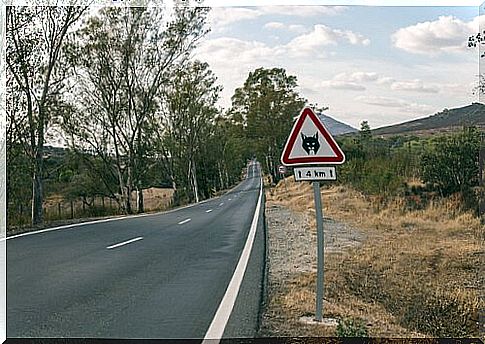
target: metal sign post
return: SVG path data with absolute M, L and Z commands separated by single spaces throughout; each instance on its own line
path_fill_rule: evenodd
M 285 145 L 281 158 L 283 165 L 290 166 L 294 166 L 294 171 L 295 181 L 312 181 L 313 183 L 316 216 L 317 232 L 317 274 L 316 297 L 316 307 L 315 322 L 323 322 L 324 271 L 324 239 L 322 203 L 320 191 L 320 180 L 336 180 L 336 174 L 335 167 L 319 166 L 328 164 L 332 165 L 345 163 L 345 155 L 321 121 L 315 114 L 311 108 L 304 108 L 294 125 Z
M 318 181 L 314 181 L 313 183 L 315 206 L 316 213 L 317 233 L 317 277 L 316 300 L 316 316 L 315 320 L 321 323 L 323 315 L 323 305 L 324 283 L 324 241 L 323 218 L 323 213 L 321 196 L 320 191 L 320 184 Z

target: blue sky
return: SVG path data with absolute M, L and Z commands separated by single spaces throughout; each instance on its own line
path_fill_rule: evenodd
M 478 7 L 394 7 L 360 6 L 266 6 L 262 7 L 214 7 L 210 15 L 211 34 L 206 36 L 195 53 L 195 57 L 209 62 L 224 88 L 220 105 L 227 108 L 235 88 L 242 85 L 249 72 L 259 67 L 284 67 L 289 74 L 297 76 L 301 95 L 310 101 L 330 107 L 327 113 L 337 119 L 357 127 L 364 120 L 368 120 L 372 128 L 426 116 L 446 108 L 464 106 L 478 99 L 471 91 L 478 75 L 478 52 L 465 47 L 468 36 L 479 30 Z

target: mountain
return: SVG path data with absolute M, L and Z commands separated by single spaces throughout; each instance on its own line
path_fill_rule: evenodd
M 465 126 L 473 125 L 485 130 L 485 104 L 479 103 L 473 103 L 470 105 L 452 109 L 446 109 L 433 115 L 426 117 L 398 124 L 371 130 L 374 135 L 388 136 L 401 134 L 424 135 L 428 135 L 439 132 L 449 132 L 459 130 Z
M 358 130 L 349 125 L 346 124 L 336 120 L 333 118 L 323 114 L 322 113 L 318 114 L 318 116 L 323 123 L 324 125 L 330 132 L 333 136 L 341 135 L 343 134 L 357 132 Z

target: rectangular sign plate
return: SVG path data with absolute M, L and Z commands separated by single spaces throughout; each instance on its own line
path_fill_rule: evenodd
M 298 168 L 294 168 L 294 175 L 296 181 L 307 181 L 328 180 L 336 180 L 336 174 L 335 167 L 300 167 Z

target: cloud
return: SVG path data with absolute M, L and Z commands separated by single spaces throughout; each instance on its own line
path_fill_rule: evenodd
M 208 20 L 212 28 L 220 29 L 234 23 L 242 21 L 252 20 L 263 16 L 274 15 L 298 17 L 311 17 L 324 15 L 331 16 L 340 14 L 348 8 L 344 6 L 265 6 L 263 7 L 253 7 L 249 8 L 241 7 L 213 7 L 209 13 Z
M 320 83 L 320 86 L 323 87 L 337 89 L 341 89 L 358 91 L 362 91 L 366 89 L 365 87 L 359 84 L 353 82 L 349 82 L 334 80 L 328 80 Z
M 196 53 L 197 58 L 208 61 L 217 61 L 217 65 L 225 65 L 233 68 L 236 60 L 238 65 L 249 65 L 270 59 L 276 54 L 279 54 L 277 50 L 269 47 L 264 43 L 256 41 L 248 41 L 227 37 L 222 37 L 205 41 L 197 48 Z
M 428 113 L 432 111 L 432 107 L 428 105 L 424 104 L 420 104 L 413 102 L 408 102 L 402 99 L 389 97 L 368 95 L 366 96 L 359 96 L 354 99 L 360 101 L 366 104 L 390 108 L 397 108 L 401 111 L 415 114 L 419 114 Z
M 275 30 L 280 30 L 285 28 L 286 27 L 285 24 L 284 24 L 280 22 L 269 22 L 262 26 L 266 29 Z
M 255 19 L 264 14 L 256 9 L 245 8 L 235 7 L 216 7 L 211 9 L 208 16 L 208 21 L 211 27 L 216 28 L 224 27 L 237 22 Z
M 351 82 L 367 82 L 374 81 L 378 80 L 379 77 L 377 73 L 373 72 L 355 72 L 351 73 L 346 72 L 338 74 L 334 77 L 334 80 L 339 80 Z
M 479 24 L 485 24 L 485 16 L 475 17 L 472 21 L 466 22 L 452 16 L 440 16 L 437 20 L 418 23 L 414 25 L 402 28 L 392 34 L 391 39 L 395 47 L 411 53 L 426 55 L 435 55 L 443 53 L 458 52 L 462 52 L 467 50 L 467 41 L 469 36 L 476 34 L 479 30 Z
M 440 89 L 436 86 L 432 86 L 424 85 L 424 84 L 421 80 L 417 79 L 411 81 L 393 82 L 390 87 L 393 90 L 411 91 L 425 93 L 438 93 Z
M 333 45 L 337 45 L 338 42 L 345 41 L 353 45 L 363 45 L 365 46 L 370 44 L 370 40 L 362 35 L 349 30 L 334 29 L 322 24 L 319 24 L 314 26 L 313 30 L 309 33 L 303 34 L 295 38 L 288 43 L 288 46 L 294 50 L 307 51 L 314 51 L 324 46 Z
M 266 6 L 264 7 L 257 7 L 257 9 L 264 13 L 268 15 L 273 15 L 305 17 L 311 17 L 324 15 L 329 16 L 334 16 L 340 14 L 345 11 L 349 7 L 343 6 Z

